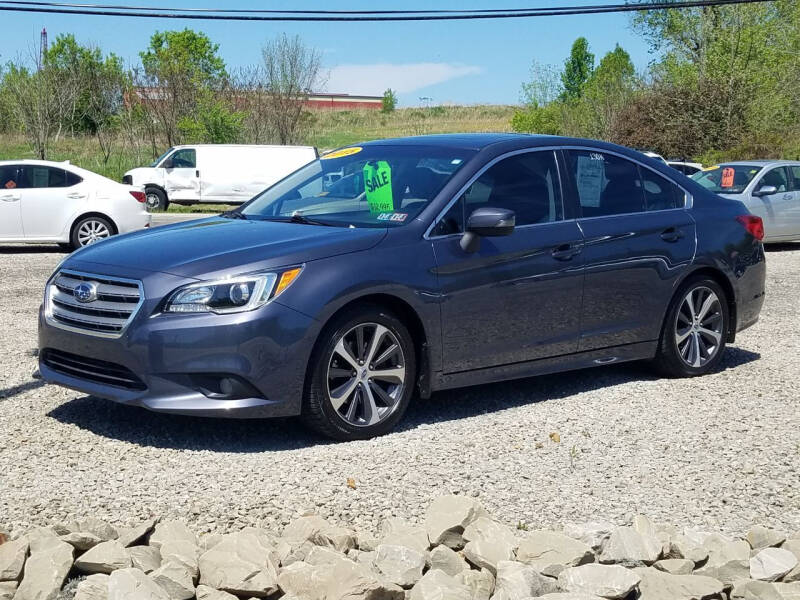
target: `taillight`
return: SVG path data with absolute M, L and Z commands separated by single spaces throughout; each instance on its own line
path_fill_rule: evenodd
M 764 237 L 764 229 L 761 217 L 750 215 L 741 215 L 736 217 L 736 220 L 741 223 L 750 234 L 759 241 L 762 241 Z
M 131 191 L 129 192 L 138 202 L 143 203 L 146 201 L 146 196 L 144 192 L 140 191 Z

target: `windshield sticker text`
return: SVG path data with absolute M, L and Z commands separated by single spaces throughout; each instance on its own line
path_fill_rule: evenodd
M 735 169 L 729 167 L 725 167 L 722 172 L 721 185 L 722 188 L 730 188 L 734 186 Z
M 406 213 L 382 213 L 377 216 L 377 220 L 381 221 L 402 222 L 407 218 L 408 214 Z

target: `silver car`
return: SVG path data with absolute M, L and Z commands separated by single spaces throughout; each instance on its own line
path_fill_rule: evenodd
M 726 163 L 714 166 L 694 174 L 691 178 L 707 189 L 722 196 L 742 201 L 752 213 L 761 217 L 764 224 L 765 233 L 764 242 L 800 241 L 800 162 L 755 160 Z

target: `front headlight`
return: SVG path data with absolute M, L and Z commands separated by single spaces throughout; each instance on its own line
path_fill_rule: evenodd
M 222 314 L 250 311 L 263 306 L 283 292 L 300 274 L 300 267 L 281 272 L 258 273 L 226 279 L 190 284 L 179 288 L 171 294 L 165 305 L 164 312 L 177 313 L 193 313 L 208 312 Z

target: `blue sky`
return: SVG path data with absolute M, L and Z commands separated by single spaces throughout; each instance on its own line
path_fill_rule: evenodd
M 562 64 L 575 38 L 584 35 L 598 59 L 618 43 L 630 53 L 636 67 L 643 70 L 651 60 L 646 43 L 630 30 L 628 14 L 618 14 L 497 20 L 377 23 L 253 23 L 9 13 L 0 13 L 3 34 L 0 38 L 0 61 L 11 60 L 29 51 L 44 26 L 53 40 L 59 33 L 72 33 L 83 43 L 93 43 L 133 63 L 138 61 L 138 52 L 147 46 L 150 36 L 155 30 L 191 28 L 203 31 L 220 46 L 220 53 L 230 67 L 257 62 L 262 42 L 280 33 L 297 34 L 322 52 L 329 92 L 381 94 L 388 86 L 398 90 L 401 106 L 419 105 L 421 97 L 431 98 L 433 104 L 516 103 L 533 59 L 543 63 Z M 273 0 L 268 3 L 242 0 L 193 0 L 189 2 L 172 1 L 130 0 L 127 4 L 142 6 L 314 9 L 424 9 L 439 8 L 544 7 L 556 5 L 596 4 L 596 0 L 505 0 L 497 4 L 472 0 L 465 2 L 424 2 L 412 0 L 390 5 L 358 0 L 340 1 L 334 4 L 317 0 L 293 1 Z M 116 0 L 106 4 L 126 4 Z

